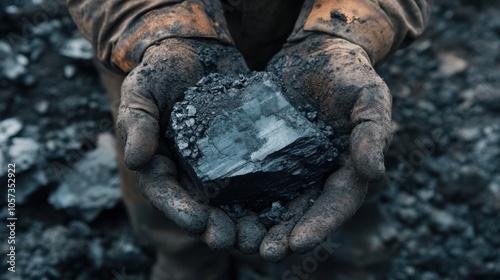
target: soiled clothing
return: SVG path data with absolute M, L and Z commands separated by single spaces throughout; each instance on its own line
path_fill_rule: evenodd
M 291 42 L 303 39 L 313 33 L 322 32 L 345 39 L 361 46 L 366 50 L 374 64 L 378 64 L 401 46 L 409 43 L 422 33 L 428 21 L 433 0 L 244 0 L 134 0 L 67 0 L 69 10 L 80 31 L 92 44 L 99 60 L 108 68 L 119 73 L 127 73 L 139 63 L 144 52 L 151 45 L 166 38 L 175 37 L 203 38 L 216 40 L 224 44 L 233 44 L 242 52 L 251 68 L 262 69 L 267 61 L 276 53 L 287 40 Z
M 198 38 L 235 46 L 242 53 L 250 69 L 264 69 L 268 61 L 286 44 L 300 41 L 315 33 L 324 33 L 345 39 L 362 47 L 374 65 L 382 63 L 388 56 L 400 47 L 408 44 L 422 33 L 429 18 L 432 0 L 234 0 L 105 0 L 67 0 L 69 10 L 80 31 L 92 44 L 96 54 L 103 83 L 116 105 L 120 99 L 120 88 L 124 78 L 141 60 L 146 49 L 162 40 L 175 37 Z M 134 230 L 140 241 L 156 250 L 159 259 L 153 271 L 157 279 L 228 279 L 228 273 L 235 268 L 235 261 L 230 262 L 228 255 L 211 251 L 207 246 L 185 234 L 151 205 L 141 194 L 133 173 L 124 166 L 122 141 L 118 138 L 117 146 L 122 195 Z M 235 255 L 245 275 L 251 275 L 251 271 L 260 270 L 260 274 L 251 279 L 302 279 L 299 270 L 294 270 L 304 264 L 304 260 L 318 260 L 317 250 L 297 259 L 290 258 L 279 267 L 262 263 L 257 256 L 247 256 Z M 324 265 L 317 269 L 318 278 L 311 277 L 307 279 L 334 279 L 325 276 L 332 267 L 324 260 Z M 331 250 L 327 241 L 325 251 Z M 113 107 L 115 120 L 118 112 Z M 247 263 L 251 270 L 245 270 Z

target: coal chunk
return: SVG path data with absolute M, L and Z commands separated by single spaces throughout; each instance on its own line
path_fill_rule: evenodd
M 301 190 L 316 183 L 337 168 L 339 151 L 329 140 L 322 129 L 307 119 L 306 115 L 296 110 L 285 97 L 282 85 L 273 74 L 265 72 L 259 72 L 248 76 L 225 76 L 218 74 L 212 74 L 201 79 L 196 86 L 188 89 L 184 100 L 175 104 L 170 120 L 170 129 L 167 133 L 182 164 L 213 205 L 240 203 L 247 205 L 256 205 L 262 202 L 286 201 L 295 198 Z
M 260 222 L 268 229 L 277 224 L 278 224 L 283 221 L 287 221 L 291 219 L 295 214 L 292 212 L 287 210 L 283 205 L 281 202 L 277 201 L 278 202 L 273 202 L 270 207 L 269 207 L 260 213 L 258 217 Z

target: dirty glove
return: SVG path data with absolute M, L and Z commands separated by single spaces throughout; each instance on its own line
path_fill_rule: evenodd
M 212 72 L 227 73 L 244 73 L 248 71 L 243 58 L 237 50 L 230 46 L 224 46 L 213 40 L 171 38 L 149 47 L 146 51 L 141 62 L 128 75 L 122 84 L 122 94 L 117 123 L 118 130 L 125 143 L 125 162 L 128 168 L 137 170 L 139 185 L 145 197 L 171 220 L 184 230 L 205 242 L 213 249 L 220 250 L 233 246 L 236 241 L 236 224 L 219 208 L 211 207 L 204 203 L 202 194 L 197 193 L 187 177 L 175 162 L 171 151 L 163 140 L 170 113 L 175 102 L 182 100 L 185 89 L 193 85 L 202 77 Z M 252 246 L 257 250 L 259 244 Z
M 291 104 L 305 111 L 312 109 L 318 112 L 318 117 L 332 127 L 338 136 L 350 137 L 350 147 L 341 157 L 341 167 L 327 178 L 320 194 L 309 209 L 310 199 L 315 198 L 314 191 L 307 192 L 288 205 L 289 210 L 295 212 L 295 217 L 272 228 L 261 244 L 260 251 L 263 258 L 270 261 L 281 261 L 289 252 L 303 253 L 312 250 L 355 213 L 364 201 L 368 183 L 380 180 L 385 172 L 384 155 L 392 139 L 391 118 L 391 97 L 388 88 L 372 67 L 372 63 L 364 49 L 343 39 L 324 34 L 310 35 L 306 40 L 285 46 L 273 59 L 267 69 L 282 77 Z
M 99 61 L 105 67 L 117 73 L 128 75 L 123 85 L 121 105 L 118 120 L 118 131 L 125 140 L 125 160 L 128 167 L 134 170 L 141 170 L 138 174 L 143 193 L 157 207 L 182 228 L 199 237 L 215 249 L 229 246 L 235 239 L 235 226 L 220 210 L 203 205 L 190 188 L 187 178 L 179 169 L 165 143 L 161 141 L 172 105 L 181 98 L 185 89 L 210 72 L 239 73 L 247 71 L 241 55 L 229 45 L 234 44 L 225 20 L 224 10 L 219 0 L 143 0 L 139 1 L 117 0 L 67 0 L 68 9 L 82 35 L 91 43 Z M 236 221 L 237 248 L 245 252 L 257 251 L 264 234 L 250 235 L 259 224 L 255 222 L 256 217 L 249 216 Z

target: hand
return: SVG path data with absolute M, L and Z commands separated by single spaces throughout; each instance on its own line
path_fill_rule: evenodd
M 172 152 L 164 141 L 164 134 L 174 103 L 182 99 L 186 88 L 193 85 L 202 77 L 212 72 L 229 73 L 246 73 L 248 69 L 240 53 L 232 47 L 221 45 L 214 41 L 176 38 L 172 38 L 150 47 L 145 52 L 142 61 L 123 81 L 121 101 L 117 122 L 118 131 L 125 143 L 125 162 L 128 168 L 137 171 L 139 185 L 144 196 L 157 208 L 182 229 L 203 241 L 216 250 L 222 250 L 233 246 L 238 238 L 237 246 L 243 251 L 257 251 L 266 230 L 262 230 L 260 236 L 252 236 L 261 240 L 247 244 L 251 238 L 243 238 L 246 231 L 256 227 L 260 228 L 256 217 L 249 216 L 240 220 L 236 225 L 221 209 L 208 206 L 204 201 L 203 195 L 198 193 L 197 189 L 192 186 L 186 174 L 180 171 L 174 160 Z
M 317 34 L 295 44 L 285 46 L 273 59 L 268 66 L 268 70 L 275 73 L 282 78 L 291 103 L 298 108 L 304 110 L 316 109 L 319 118 L 331 126 L 334 130 L 337 136 L 347 136 L 350 140 L 350 147 L 341 157 L 341 167 L 327 178 L 318 197 L 312 189 L 288 204 L 289 210 L 295 212 L 295 217 L 270 229 L 260 247 L 260 253 L 264 259 L 275 262 L 279 261 L 291 252 L 304 253 L 312 250 L 355 213 L 362 204 L 367 191 L 368 182 L 379 181 L 385 173 L 384 155 L 392 139 L 391 116 L 392 100 L 388 88 L 374 70 L 366 52 L 360 47 L 345 40 L 324 34 Z M 309 200 L 316 197 L 314 204 L 309 207 Z

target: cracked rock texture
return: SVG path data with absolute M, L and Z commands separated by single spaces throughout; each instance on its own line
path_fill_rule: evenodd
M 270 202 L 278 200 L 289 200 L 298 195 L 300 190 L 316 183 L 337 168 L 339 151 L 328 138 L 333 132 L 327 134 L 289 103 L 277 78 L 267 72 L 259 72 L 248 76 L 226 76 L 215 74 L 205 77 L 194 87 L 187 90 L 185 100 L 176 104 L 171 117 L 171 130 L 168 134 L 174 138 L 174 148 L 190 174 L 197 179 L 197 183 L 213 204 L 244 203 L 252 207 L 261 202 Z

